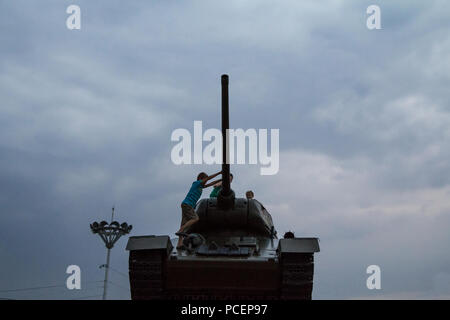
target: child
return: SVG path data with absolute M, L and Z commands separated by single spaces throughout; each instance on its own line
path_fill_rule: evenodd
M 208 184 L 206 182 L 214 178 L 218 175 L 222 173 L 222 171 L 217 173 L 210 176 L 203 172 L 201 172 L 197 177 L 197 181 L 193 182 L 191 187 L 188 193 L 183 201 L 181 205 L 182 213 L 182 218 L 180 230 L 176 234 L 182 233 L 185 229 L 189 227 L 198 221 L 199 217 L 195 212 L 195 207 L 197 202 L 201 196 L 202 192 L 202 189 L 216 184 L 222 180 L 217 180 Z M 179 238 L 177 248 L 179 250 L 182 246 L 183 236 L 179 235 Z
M 246 198 L 248 199 L 252 199 L 254 198 L 254 194 L 253 191 L 250 190 L 246 192 Z
M 222 187 L 222 185 L 221 181 L 216 184 L 215 184 L 213 189 L 210 194 L 210 198 L 217 198 L 218 194 Z M 230 173 L 230 184 L 233 180 L 233 174 Z

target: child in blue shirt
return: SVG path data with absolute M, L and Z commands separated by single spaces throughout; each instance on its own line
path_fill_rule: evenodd
M 175 234 L 181 233 L 187 228 L 197 222 L 199 218 L 195 211 L 195 207 L 202 194 L 202 189 L 216 184 L 222 180 L 217 180 L 208 184 L 205 183 L 214 178 L 218 175 L 222 173 L 222 171 L 217 173 L 210 176 L 203 172 L 198 175 L 197 180 L 193 182 L 191 187 L 188 193 L 185 198 L 181 204 L 182 214 L 182 218 L 180 230 Z M 180 234 L 178 239 L 177 249 L 181 249 L 183 238 Z

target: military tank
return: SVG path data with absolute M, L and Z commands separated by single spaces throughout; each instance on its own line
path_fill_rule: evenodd
M 222 188 L 216 198 L 201 199 L 195 208 L 199 218 L 198 222 L 185 231 L 182 249 L 176 249 L 177 238 L 172 239 L 167 235 L 130 236 L 126 249 L 129 253 L 129 275 L 131 295 L 132 300 L 203 300 L 300 300 L 311 299 L 313 287 L 314 261 L 314 253 L 319 251 L 318 238 L 298 238 L 291 232 L 286 232 L 282 239 L 278 239 L 271 215 L 257 199 L 236 198 L 230 184 L 230 166 L 227 162 L 227 138 L 226 131 L 229 127 L 228 75 L 222 75 L 222 132 L 223 142 Z

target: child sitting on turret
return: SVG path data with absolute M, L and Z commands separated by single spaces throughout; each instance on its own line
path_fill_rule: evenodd
M 208 184 L 206 182 L 214 178 L 218 175 L 222 173 L 222 171 L 217 173 L 210 176 L 203 172 L 202 172 L 197 176 L 197 180 L 193 182 L 191 187 L 188 193 L 185 198 L 181 204 L 182 214 L 182 218 L 180 230 L 176 233 L 179 237 L 177 248 L 179 250 L 182 246 L 183 236 L 179 234 L 199 220 L 199 218 L 195 211 L 195 209 L 197 202 L 200 198 L 202 193 L 202 189 L 216 184 L 222 180 L 217 180 Z

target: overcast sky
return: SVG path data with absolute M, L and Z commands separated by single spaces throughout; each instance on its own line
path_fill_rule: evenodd
M 95 1 L 5 0 L 0 2 L 0 264 L 0 298 L 70 299 L 101 295 L 103 274 L 106 252 L 99 238 L 90 232 L 89 222 L 109 219 L 112 205 L 116 205 L 116 219 L 133 225 L 132 235 L 167 234 L 173 236 L 180 223 L 180 204 L 198 171 L 215 172 L 221 168 L 217 165 L 174 165 L 170 159 L 172 131 L 180 127 L 193 131 L 193 120 L 203 120 L 204 128 L 220 128 L 220 74 L 230 74 L 230 127 L 280 129 L 280 170 L 276 176 L 260 176 L 259 165 L 233 165 L 233 188 L 239 196 L 250 188 L 271 213 L 279 235 L 290 229 L 298 236 L 320 237 L 321 252 L 316 255 L 313 299 L 361 298 L 450 298 L 450 75 L 450 2 L 445 0 L 413 1 L 242 1 Z M 121 239 L 112 252 L 110 298 L 128 299 L 126 239 Z M 82 291 L 73 292 L 61 287 L 13 292 L 3 290 L 65 284 L 67 265 L 78 264 L 82 271 Z M 71 3 L 81 6 L 81 30 L 66 29 L 66 9 Z M 366 289 L 366 267 L 373 264 L 381 266 L 381 290 Z M 366 8 L 372 4 L 380 5 L 382 30 L 368 30 Z

